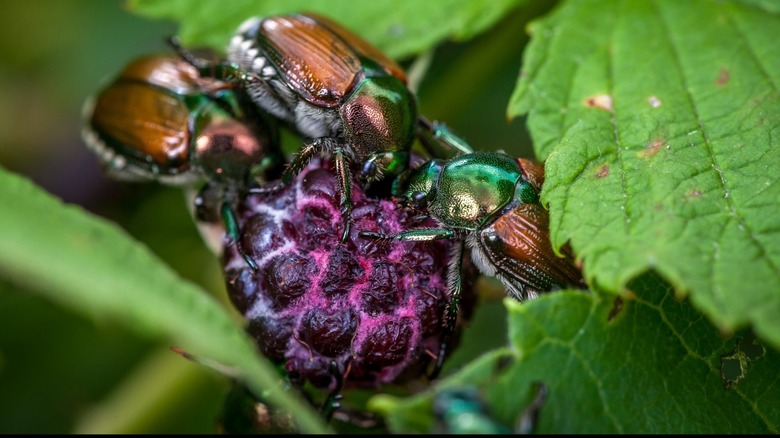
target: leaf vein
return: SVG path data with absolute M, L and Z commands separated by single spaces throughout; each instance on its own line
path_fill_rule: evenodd
M 764 64 L 761 57 L 757 55 L 755 48 L 751 45 L 746 32 L 740 26 L 734 18 L 735 14 L 732 5 L 730 14 L 724 14 L 726 19 L 730 21 L 733 27 L 740 38 L 743 46 L 747 48 L 747 50 L 764 77 L 772 86 L 775 92 L 776 93 L 780 93 L 780 87 L 769 73 L 769 71 Z
M 713 375 L 720 377 L 720 370 L 715 367 L 708 358 L 700 355 L 687 343 L 682 335 L 667 317 L 663 307 L 666 297 L 660 302 L 657 305 L 638 296 L 636 302 L 644 305 L 654 310 L 658 313 L 659 317 L 683 348 L 687 351 L 687 355 L 704 363 Z M 760 410 L 757 402 L 751 399 L 740 388 L 736 387 L 732 389 L 756 414 L 764 423 L 769 430 L 776 432 L 776 428 L 770 419 Z M 664 383 L 668 380 L 664 378 Z
M 659 22 L 664 28 L 663 34 L 667 36 L 667 42 L 670 48 L 676 66 L 679 72 L 680 79 L 686 92 L 686 97 L 693 113 L 709 159 L 711 168 L 716 172 L 723 192 L 723 196 L 730 213 L 739 225 L 739 229 L 744 231 L 753 245 L 757 247 L 766 263 L 774 273 L 776 277 L 780 277 L 780 269 L 770 258 L 767 250 L 757 237 L 754 232 L 747 224 L 729 195 L 729 185 L 726 179 L 725 173 L 719 164 L 713 150 L 712 144 L 704 125 L 696 100 L 691 91 L 682 61 L 682 56 L 673 40 L 673 27 L 668 22 L 656 0 L 655 5 L 656 14 L 659 18 Z M 722 306 L 729 303 L 721 301 Z M 713 261 L 718 260 L 714 257 Z
M 621 209 L 623 214 L 624 230 L 626 236 L 631 236 L 630 229 L 631 220 L 627 206 L 628 198 L 628 191 L 626 175 L 627 169 L 623 159 L 622 150 L 620 139 L 620 129 L 618 125 L 616 106 L 611 115 L 611 119 L 613 130 L 613 134 L 616 150 L 616 156 L 620 170 L 621 186 L 623 192 Z M 609 95 L 614 96 L 615 75 L 613 57 L 614 59 L 614 50 L 611 50 L 616 39 L 617 28 L 621 27 L 616 24 L 613 28 L 609 41 L 609 47 L 607 59 L 607 86 Z M 620 11 L 617 14 L 619 20 L 622 15 Z M 625 3 L 620 4 L 625 6 Z

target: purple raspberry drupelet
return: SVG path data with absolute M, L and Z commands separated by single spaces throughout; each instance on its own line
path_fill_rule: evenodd
M 353 183 L 353 223 L 349 239 L 340 245 L 342 218 L 339 205 L 340 193 L 331 161 L 315 160 L 290 184 L 275 194 L 248 196 L 238 208 L 243 246 L 259 267 L 255 273 L 232 246 L 226 246 L 224 258 L 225 277 L 231 301 L 247 320 L 247 329 L 265 356 L 283 365 L 288 374 L 310 381 L 315 387 L 335 389 L 343 377 L 343 388 L 372 388 L 420 377 L 435 360 L 441 348 L 444 310 L 449 300 L 447 293 L 447 266 L 451 256 L 452 242 L 447 240 L 428 242 L 381 242 L 359 237 L 360 230 L 393 234 L 412 227 L 435 226 L 433 222 L 420 222 L 388 199 L 369 198 Z M 462 315 L 467 316 L 473 300 L 471 283 L 477 273 L 469 263 L 465 263 Z M 449 336 L 453 344 L 458 336 Z

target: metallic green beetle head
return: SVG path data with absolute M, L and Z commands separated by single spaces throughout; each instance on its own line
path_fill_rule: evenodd
M 436 195 L 436 186 L 440 175 L 447 161 L 439 159 L 433 159 L 414 169 L 410 169 L 401 174 L 401 176 L 394 181 L 392 188 L 392 195 L 400 200 L 404 204 L 419 210 L 426 210 L 428 206 L 434 199 Z

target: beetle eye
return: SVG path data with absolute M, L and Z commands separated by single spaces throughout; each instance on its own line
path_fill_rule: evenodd
M 412 207 L 419 210 L 423 209 L 427 207 L 427 196 L 425 192 L 420 191 L 416 191 L 411 194 L 410 201 Z

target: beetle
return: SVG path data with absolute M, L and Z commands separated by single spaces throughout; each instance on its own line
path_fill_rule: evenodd
M 535 298 L 542 293 L 571 286 L 584 289 L 585 283 L 570 251 L 564 247 L 562 257 L 556 256 L 549 239 L 549 218 L 547 212 L 540 203 L 539 195 L 544 179 L 543 167 L 539 163 L 498 152 L 474 152 L 447 160 L 431 159 L 418 167 L 404 172 L 394 183 L 392 191 L 400 203 L 436 220 L 441 227 L 409 229 L 389 235 L 371 231 L 361 231 L 359 236 L 380 240 L 415 241 L 429 241 L 441 239 L 455 239 L 458 243 L 448 273 L 450 301 L 445 318 L 445 332 L 451 332 L 456 322 L 461 291 L 461 267 L 466 247 L 470 249 L 474 263 L 483 274 L 495 277 L 501 281 L 509 295 L 519 300 Z
M 272 186 L 252 189 L 252 193 L 266 193 L 281 190 L 316 155 L 328 152 L 333 153 L 339 183 L 341 212 L 344 224 L 341 242 L 345 241 L 350 232 L 352 204 L 351 200 L 350 163 L 359 163 L 360 180 L 368 184 L 387 179 L 391 181 L 409 166 L 411 146 L 417 134 L 432 131 L 426 139 L 456 151 L 463 143 L 448 141 L 454 138 L 419 116 L 414 94 L 408 89 L 405 72 L 398 64 L 357 35 L 327 18 L 313 13 L 250 18 L 239 27 L 228 47 L 227 63 L 217 65 L 197 59 L 181 47 L 175 39 L 171 42 L 181 55 L 205 74 L 242 82 L 254 102 L 265 111 L 282 120 L 307 140 L 278 183 Z
M 433 411 L 436 422 L 435 432 L 453 434 L 508 434 L 512 433 L 511 429 L 500 423 L 491 416 L 485 403 L 479 395 L 476 387 L 469 386 L 457 387 L 443 388 L 437 392 L 433 401 Z
M 534 381 L 531 386 L 530 399 L 530 404 L 518 415 L 513 428 L 509 428 L 491 415 L 489 408 L 476 386 L 447 386 L 436 391 L 433 401 L 433 410 L 436 421 L 436 433 L 455 434 L 509 434 L 526 435 L 534 433 L 542 407 L 546 400 L 548 389 L 542 381 Z
M 169 185 L 187 186 L 206 180 L 195 201 L 197 218 L 206 222 L 215 222 L 221 217 L 231 241 L 238 244 L 238 249 L 251 266 L 256 265 L 244 252 L 238 240 L 239 232 L 232 205 L 240 194 L 258 181 L 278 175 L 284 160 L 278 141 L 277 128 L 273 119 L 264 115 L 237 89 L 229 84 L 200 76 L 196 69 L 175 54 L 142 56 L 128 63 L 115 79 L 85 103 L 82 135 L 89 148 L 95 152 L 106 172 L 116 179 L 134 181 L 158 181 Z

